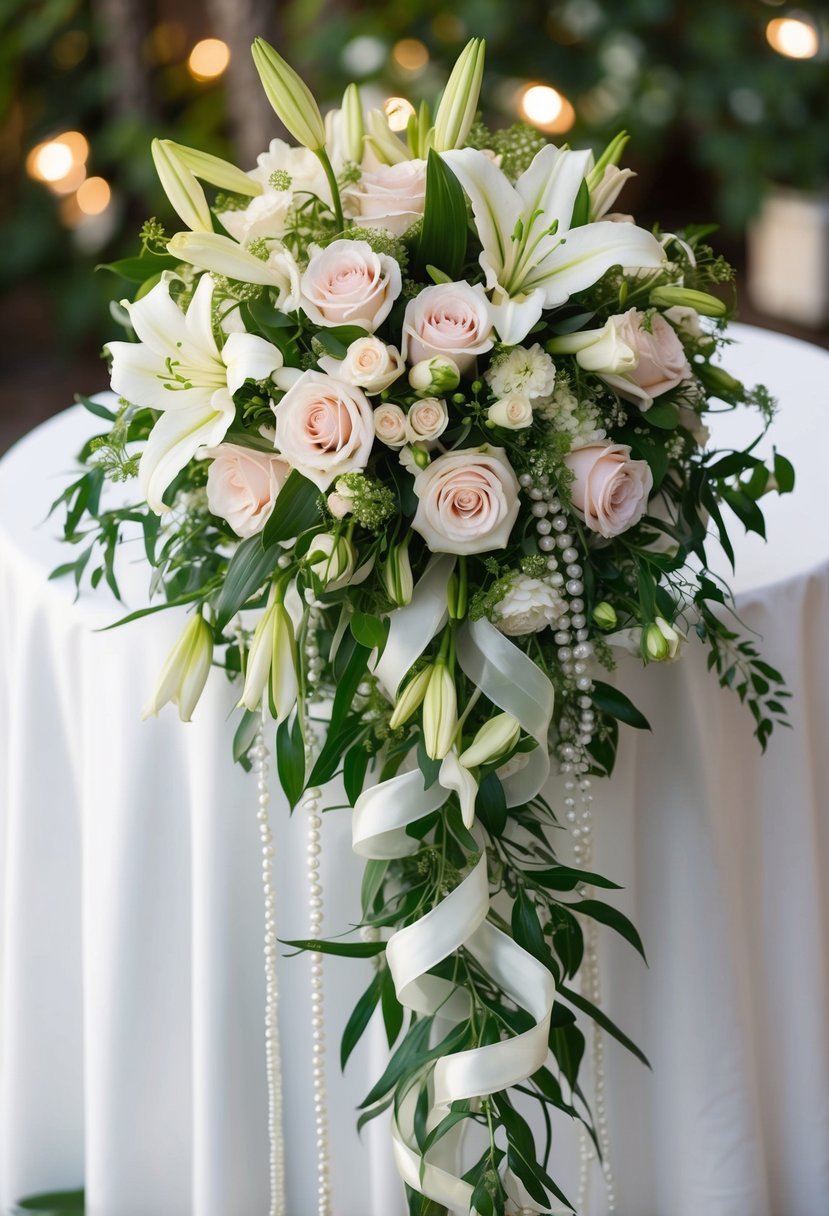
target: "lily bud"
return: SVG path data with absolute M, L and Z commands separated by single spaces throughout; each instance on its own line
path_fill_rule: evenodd
M 458 727 L 457 698 L 454 678 L 443 661 L 439 660 L 433 668 L 423 701 L 423 734 L 426 753 L 432 759 L 443 760 L 450 750 Z
M 677 656 L 681 645 L 685 640 L 684 635 L 661 617 L 656 617 L 654 623 L 647 626 L 644 633 L 643 642 L 645 653 L 650 660 L 660 662 L 674 660 Z
M 520 737 L 520 723 L 509 713 L 501 713 L 492 718 L 479 729 L 471 743 L 460 755 L 460 763 L 467 768 L 475 768 L 492 761 L 512 750 Z
M 381 567 L 380 572 L 383 584 L 390 599 L 395 606 L 400 607 L 407 605 L 411 601 L 413 593 L 413 576 L 408 551 L 411 533 L 408 538 L 401 544 L 392 547 L 386 561 Z
M 190 621 L 168 656 L 162 669 L 156 689 L 150 702 L 143 712 L 143 718 L 156 715 L 168 701 L 178 706 L 180 720 L 189 722 L 207 681 L 212 661 L 213 647 L 213 635 L 209 626 L 200 615 L 195 615 Z
M 617 626 L 618 620 L 617 614 L 615 608 L 607 601 L 602 601 L 594 607 L 592 615 L 593 621 L 601 628 L 607 630 L 613 629 Z
M 251 197 L 259 196 L 263 191 L 262 184 L 228 161 L 205 152 L 167 140 L 153 142 L 160 143 L 175 157 L 198 178 L 224 190 Z
M 485 40 L 473 38 L 466 46 L 456 62 L 446 86 L 436 113 L 433 137 L 433 146 L 436 152 L 443 152 L 462 147 L 474 120 L 477 109 L 484 68 Z
M 391 165 L 411 159 L 407 149 L 404 145 L 390 129 L 386 116 L 383 112 L 376 109 L 369 111 L 367 118 L 367 139 L 376 155 L 383 163 Z
M 200 232 L 213 233 L 212 217 L 204 191 L 191 170 L 183 163 L 176 151 L 178 146 L 168 141 L 153 139 L 151 147 L 154 164 L 161 184 L 174 210 L 189 229 Z
M 200 269 L 207 270 L 235 280 L 255 284 L 284 287 L 284 276 L 248 251 L 231 238 L 212 232 L 184 232 L 176 234 L 168 243 L 167 248 L 171 255 Z
M 394 730 L 405 723 L 416 711 L 423 702 L 434 668 L 430 665 L 423 669 L 409 682 L 398 696 L 389 723 L 390 729 Z
M 610 166 L 617 166 L 630 137 L 627 132 L 621 131 L 608 144 L 590 172 L 585 176 L 591 194 L 602 181 L 605 175 L 605 170 Z
M 274 602 L 267 608 L 255 630 L 249 651 L 243 692 L 239 704 L 252 712 L 258 708 L 266 688 L 269 694 L 270 707 L 278 723 L 287 718 L 297 701 L 298 692 L 296 646 L 292 622 L 282 603 Z
M 346 585 L 354 572 L 356 561 L 355 549 L 344 536 L 338 536 L 334 533 L 329 532 L 320 534 L 314 537 L 307 555 L 307 560 L 313 573 L 327 590 L 336 590 Z
M 546 343 L 547 353 L 575 353 L 577 363 L 586 370 L 607 375 L 622 375 L 635 369 L 638 364 L 638 354 L 620 337 L 619 328 L 623 317 L 610 317 L 603 327 L 555 337 Z
M 411 453 L 414 464 L 421 470 L 426 468 L 431 462 L 431 458 L 429 452 L 423 447 L 418 444 L 410 445 L 408 450 Z
M 709 293 L 689 288 L 668 286 L 654 288 L 651 292 L 649 298 L 650 305 L 667 308 L 674 306 L 688 307 L 693 309 L 702 316 L 717 317 L 724 317 L 728 311 L 726 303 Z
M 326 138 L 324 123 L 317 102 L 306 84 L 269 43 L 261 38 L 256 38 L 252 47 L 253 58 L 267 97 L 278 117 L 297 142 L 317 154 L 325 148 Z
M 460 382 L 460 374 L 457 364 L 448 356 L 436 356 L 418 362 L 411 368 L 408 378 L 411 386 L 420 397 L 440 396 L 455 389 Z
M 347 160 L 359 165 L 363 158 L 365 132 L 362 103 L 359 88 L 355 83 L 350 83 L 346 89 L 342 101 L 342 130 L 343 146 Z

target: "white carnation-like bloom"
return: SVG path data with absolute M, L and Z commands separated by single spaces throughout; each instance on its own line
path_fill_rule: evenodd
M 296 202 L 301 203 L 313 194 L 327 204 L 331 204 L 331 192 L 321 163 L 314 153 L 303 147 L 294 147 L 279 139 L 273 139 L 268 151 L 259 155 L 256 166 L 247 176 L 262 185 L 263 192 L 251 200 L 243 209 L 223 211 L 219 217 L 226 230 L 242 244 L 256 237 L 281 237 L 285 233 L 292 209 Z
M 507 636 L 516 636 L 539 632 L 555 623 L 567 608 L 563 599 L 551 585 L 541 580 L 522 573 L 516 573 L 507 593 L 497 605 L 495 623 L 498 629 Z
M 496 361 L 486 373 L 486 378 L 495 395 L 499 398 L 520 394 L 532 400 L 549 397 L 554 388 L 556 375 L 555 363 L 537 342 L 530 348 L 516 346 L 504 357 Z

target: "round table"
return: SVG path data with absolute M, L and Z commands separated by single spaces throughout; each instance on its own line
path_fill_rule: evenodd
M 68 556 L 46 511 L 73 471 L 72 455 L 96 428 L 90 415 L 73 408 L 28 435 L 0 466 L 0 1209 L 25 1193 L 85 1184 L 88 1210 L 96 1216 L 257 1216 L 267 1210 L 266 1096 L 263 1041 L 262 910 L 255 782 L 230 761 L 232 688 L 216 678 L 188 727 L 168 712 L 143 724 L 139 714 L 182 617 L 167 612 L 115 631 L 95 632 L 124 612 L 106 592 L 74 598 L 71 583 L 46 578 Z M 829 1180 L 829 532 L 815 523 L 823 518 L 829 353 L 781 336 L 736 325 L 728 370 L 777 394 L 783 407 L 759 453 L 776 444 L 798 467 L 797 493 L 767 500 L 769 545 L 734 525 L 739 613 L 794 692 L 790 731 L 776 731 L 763 758 L 747 711 L 706 672 L 702 647 L 690 645 L 682 663 L 643 670 L 633 659 L 620 663 L 620 682 L 653 724 L 652 734 L 624 731 L 614 780 L 595 790 L 595 867 L 625 885 L 617 900 L 643 933 L 651 969 L 603 930 L 599 949 L 605 1008 L 651 1058 L 651 1073 L 614 1044 L 605 1048 L 608 1116 L 620 1216 L 824 1216 Z M 383 1033 L 375 1026 L 341 1076 L 337 1042 L 346 1017 L 371 975 L 370 964 L 329 958 L 326 965 L 333 1193 L 335 1216 L 401 1216 L 406 1211 L 382 1119 L 356 1134 L 354 1108 L 384 1064 Z M 315 1216 L 308 961 L 298 957 L 280 959 L 289 1216 Z M 349 813 L 335 810 L 324 816 L 321 869 L 329 935 L 358 920 L 360 863 L 351 855 Z M 305 825 L 274 792 L 279 931 L 282 938 L 306 935 Z M 122 590 L 130 608 L 146 603 L 147 573 L 139 543 L 121 553 Z M 574 1129 L 562 1124 L 554 1140 L 552 1172 L 575 1195 Z M 717 445 L 744 444 L 757 420 L 744 412 L 716 418 Z M 598 1175 L 592 1181 L 591 1216 L 606 1212 Z

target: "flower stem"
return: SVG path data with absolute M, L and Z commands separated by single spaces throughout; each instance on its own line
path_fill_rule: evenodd
M 331 189 L 336 225 L 341 233 L 344 228 L 344 220 L 338 182 L 326 150 L 324 147 L 315 152 L 321 163 Z

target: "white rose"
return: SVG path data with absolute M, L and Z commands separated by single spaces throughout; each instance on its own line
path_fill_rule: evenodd
M 531 425 L 533 416 L 531 403 L 526 395 L 519 393 L 515 393 L 497 401 L 489 407 L 487 413 L 489 420 L 499 426 L 514 430 L 526 428 Z
M 336 477 L 345 473 L 365 469 L 374 439 L 374 421 L 370 404 L 359 388 L 315 371 L 307 371 L 301 375 L 274 409 L 276 424 L 276 444 L 283 457 L 296 469 L 324 491 Z
M 378 439 L 389 447 L 397 448 L 402 446 L 407 442 L 406 421 L 406 415 L 399 405 L 392 403 L 387 403 L 374 410 L 373 420 L 374 430 Z
M 611 538 L 629 529 L 640 520 L 646 509 L 653 482 L 651 470 L 646 461 L 630 459 L 630 446 L 614 443 L 595 443 L 571 450 L 564 461 L 574 474 L 574 479 L 570 487 L 573 505 L 590 529 L 607 538 Z
M 261 531 L 271 514 L 277 497 L 290 472 L 290 466 L 278 456 L 237 445 L 226 443 L 204 451 L 211 459 L 207 479 L 207 498 L 210 512 L 226 520 L 238 537 L 247 538 Z
M 496 606 L 494 622 L 499 630 L 507 636 L 517 636 L 538 632 L 553 624 L 566 610 L 566 605 L 554 588 L 547 583 L 519 572 L 514 576 L 509 590 Z
M 691 377 L 692 372 L 682 345 L 675 331 L 660 313 L 652 313 L 649 318 L 635 309 L 631 309 L 620 317 L 614 318 L 619 339 L 637 355 L 636 366 L 620 375 L 599 373 L 606 382 L 624 398 L 631 401 L 644 411 L 651 407 L 655 398 L 678 386 L 682 381 Z
M 424 214 L 426 187 L 426 160 L 412 159 L 389 165 L 381 164 L 376 169 L 364 173 L 358 186 L 348 192 L 349 198 L 353 201 L 356 221 L 364 227 L 384 229 L 399 237 Z
M 304 147 L 294 147 L 279 139 L 273 139 L 267 152 L 259 155 L 256 168 L 247 175 L 262 185 L 263 193 L 253 198 L 243 209 L 223 211 L 219 216 L 222 224 L 229 234 L 243 244 L 256 237 L 281 237 L 285 232 L 295 196 L 312 194 L 331 205 L 331 192 L 322 166 L 316 155 Z M 275 173 L 284 178 L 286 185 L 282 189 L 271 181 Z
M 436 398 L 425 398 L 416 402 L 411 406 L 405 419 L 406 437 L 409 443 L 420 443 L 430 448 L 448 426 L 448 410 L 444 400 Z
M 519 510 L 518 481 L 503 448 L 485 447 L 474 449 L 464 449 L 444 454 L 417 473 L 413 485 L 419 504 L 411 526 L 421 534 L 432 552 L 471 554 L 506 547 Z
M 323 371 L 334 377 L 362 388 L 369 395 L 380 393 L 398 379 L 405 368 L 405 362 L 396 348 L 385 344 L 373 335 L 355 340 L 349 345 L 345 357 L 341 360 L 328 356 L 321 357 L 318 362 Z
M 680 335 L 688 338 L 698 343 L 700 350 L 713 350 L 716 344 L 712 334 L 703 329 L 699 313 L 694 308 L 682 305 L 674 305 L 665 310 L 663 315 L 673 325 Z
M 311 320 L 323 326 L 358 325 L 372 333 L 387 316 L 402 287 L 400 268 L 393 258 L 373 251 L 367 242 L 341 239 L 314 253 L 301 279 L 302 308 Z
M 436 355 L 448 355 L 453 359 L 462 374 L 472 369 L 477 356 L 490 350 L 493 345 L 493 326 L 490 305 L 480 284 L 471 286 L 463 281 L 427 287 L 407 304 L 403 325 L 402 355 L 411 364 Z

